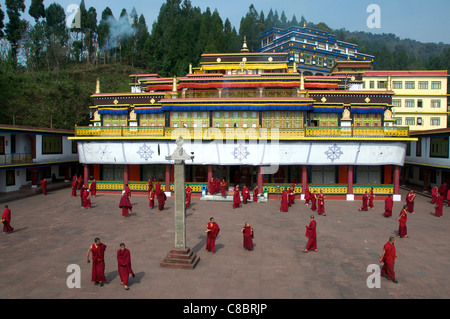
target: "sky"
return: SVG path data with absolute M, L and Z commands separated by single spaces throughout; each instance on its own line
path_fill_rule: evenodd
M 252 3 L 258 12 L 263 11 L 266 17 L 270 9 L 277 10 L 279 15 L 284 11 L 289 21 L 294 13 L 298 21 L 303 15 L 307 21 L 315 23 L 323 22 L 333 29 L 345 28 L 350 31 L 363 31 L 375 33 L 393 33 L 402 39 L 407 38 L 423 42 L 430 42 L 450 44 L 450 20 L 448 16 L 450 9 L 450 0 L 324 0 L 318 1 L 310 0 L 191 0 L 191 5 L 201 8 L 202 12 L 208 7 L 213 12 L 216 8 L 224 22 L 227 17 L 238 32 L 240 20 L 248 11 Z M 99 18 L 106 5 L 111 8 L 116 18 L 124 7 L 130 13 L 134 6 L 138 14 L 143 14 L 150 30 L 153 23 L 157 18 L 161 6 L 166 0 L 130 0 L 126 1 L 114 0 L 107 1 L 101 0 L 85 0 L 86 7 L 95 7 Z M 79 5 L 82 0 L 45 0 L 43 4 L 47 7 L 54 2 L 58 3 L 67 10 L 71 4 Z M 27 12 L 32 0 L 25 0 L 26 11 L 23 17 L 33 22 Z M 0 0 L 1 9 L 5 12 L 5 25 L 8 20 L 6 13 L 5 0 Z M 65 12 L 68 17 L 70 12 Z

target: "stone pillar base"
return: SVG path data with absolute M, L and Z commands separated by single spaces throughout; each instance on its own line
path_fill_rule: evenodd
M 181 269 L 194 269 L 196 265 L 200 259 L 190 248 L 183 249 L 179 249 L 173 248 L 167 255 L 164 259 L 160 264 L 161 268 L 162 267 Z

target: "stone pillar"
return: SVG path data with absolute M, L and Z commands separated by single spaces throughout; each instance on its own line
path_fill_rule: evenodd
M 83 170 L 84 168 L 83 175 L 83 182 L 84 186 L 88 188 L 89 186 L 89 173 L 90 175 L 89 168 L 89 164 L 84 164 Z
M 303 201 L 305 194 L 305 190 L 307 186 L 308 182 L 307 183 L 308 179 L 307 172 L 308 166 L 306 165 L 302 165 L 301 168 L 301 177 L 302 191 L 301 198 Z
M 394 165 L 393 166 L 393 173 L 394 191 L 393 200 L 396 201 L 401 201 L 400 188 L 399 190 L 400 182 L 400 166 Z
M 346 199 L 349 200 L 354 200 L 353 187 L 353 177 L 354 179 L 353 172 L 353 165 L 347 165 L 347 192 Z

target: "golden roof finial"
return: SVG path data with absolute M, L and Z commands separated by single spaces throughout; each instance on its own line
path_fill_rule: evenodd
M 97 94 L 100 93 L 100 82 L 99 78 L 97 78 L 96 83 L 96 89 L 95 93 Z
M 242 46 L 241 52 L 249 52 L 249 50 L 247 46 L 246 37 L 244 34 L 243 48 Z

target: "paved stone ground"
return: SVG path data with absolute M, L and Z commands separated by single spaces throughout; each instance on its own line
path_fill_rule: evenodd
M 382 217 L 384 202 L 375 200 L 376 209 L 359 213 L 360 201 L 326 201 L 326 216 L 316 216 L 319 252 L 302 253 L 306 243 L 305 227 L 309 222 L 310 210 L 300 200 L 286 213 L 278 213 L 280 200 L 271 200 L 267 203 L 251 203 L 242 208 L 233 210 L 229 202 L 207 202 L 193 197 L 192 206 L 187 212 L 187 244 L 201 258 L 195 270 L 184 270 L 161 268 L 160 263 L 173 246 L 174 240 L 173 198 L 168 198 L 164 212 L 149 209 L 147 197 L 142 195 L 132 195 L 133 215 L 123 220 L 118 204 L 121 195 L 99 194 L 93 201 L 92 210 L 81 210 L 79 198 L 70 198 L 70 189 L 51 191 L 47 196 L 39 195 L 7 202 L 12 211 L 13 234 L 0 235 L 0 299 L 14 298 L 77 299 L 149 298 L 164 299 L 294 299 L 302 298 L 341 299 L 364 299 L 449 298 L 450 242 L 450 208 L 445 207 L 443 217 L 436 218 L 428 197 L 417 195 L 416 214 L 409 214 L 407 223 L 409 238 L 396 240 L 398 258 L 395 265 L 398 285 L 381 277 L 381 288 L 369 289 L 365 282 L 371 273 L 365 272 L 369 264 L 378 264 L 382 248 L 389 236 L 397 234 L 398 223 L 395 219 L 403 203 L 394 203 L 394 218 L 388 219 Z M 107 283 L 104 287 L 94 286 L 91 282 L 91 265 L 84 262 L 87 250 L 97 236 L 108 246 L 106 252 L 106 271 Z M 130 291 L 125 291 L 120 284 L 117 268 L 116 253 L 122 241 L 131 251 L 133 269 L 137 277 L 129 280 Z M 217 252 L 213 255 L 205 251 L 205 226 L 212 215 L 222 229 L 216 242 Z M 251 222 L 255 230 L 254 251 L 245 251 L 242 246 L 241 228 L 246 221 Z M 81 288 L 69 289 L 66 284 L 67 268 L 71 263 L 81 266 Z M 403 199 L 406 192 L 402 190 Z

